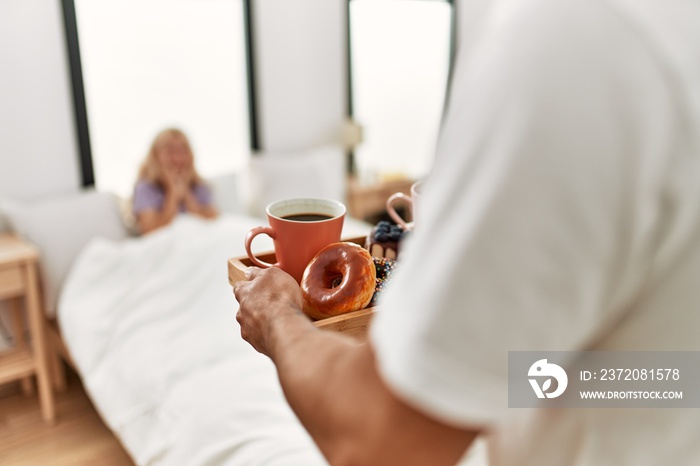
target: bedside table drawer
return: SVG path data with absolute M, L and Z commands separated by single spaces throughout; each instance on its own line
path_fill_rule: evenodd
M 25 288 L 22 273 L 22 268 L 17 266 L 12 266 L 14 267 L 0 268 L 0 299 L 11 297 L 22 294 Z

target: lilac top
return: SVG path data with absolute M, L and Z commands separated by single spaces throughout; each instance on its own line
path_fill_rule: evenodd
M 163 188 L 159 185 L 145 180 L 141 180 L 136 185 L 133 198 L 133 211 L 135 215 L 148 210 L 153 210 L 160 211 L 163 206 L 165 195 Z M 212 199 L 210 188 L 203 184 L 197 184 L 191 189 L 198 203 L 205 206 L 211 205 Z M 184 212 L 186 207 L 182 203 L 179 207 L 179 212 Z

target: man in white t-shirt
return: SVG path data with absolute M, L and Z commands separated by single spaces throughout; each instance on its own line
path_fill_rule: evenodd
M 296 283 L 280 270 L 250 270 L 249 280 L 236 286 L 242 336 L 276 363 L 281 382 L 290 404 L 332 465 L 453 465 L 478 434 L 486 436 L 492 465 L 700 465 L 700 415 L 693 409 L 507 409 L 507 351 L 512 350 L 677 350 L 700 351 L 700 27 L 700 2 L 689 0 L 524 0 L 497 2 L 482 21 L 477 38 L 460 55 L 434 168 L 420 200 L 421 220 L 372 325 L 369 345 L 356 345 L 341 336 L 316 331 L 300 313 L 301 299 Z

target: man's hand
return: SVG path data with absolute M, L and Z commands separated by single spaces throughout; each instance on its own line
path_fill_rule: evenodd
M 301 292 L 299 285 L 289 274 L 276 267 L 265 269 L 251 267 L 246 270 L 247 280 L 238 282 L 234 286 L 234 294 L 240 306 L 236 317 L 241 327 L 241 336 L 247 341 L 258 351 L 269 356 L 270 352 L 270 343 L 269 339 L 270 325 L 273 320 L 282 320 L 285 316 L 300 314 L 303 304 Z
M 301 312 L 303 302 L 299 285 L 292 277 L 275 267 L 268 269 L 247 268 L 247 279 L 234 285 L 234 293 L 240 305 L 237 319 L 241 326 L 241 334 L 256 350 L 269 356 L 277 367 L 280 382 L 290 405 L 330 463 L 336 465 L 358 464 L 365 465 L 438 466 L 455 464 L 476 435 L 476 431 L 451 427 L 426 416 L 396 397 L 387 387 L 379 376 L 372 347 L 333 332 L 319 331 Z

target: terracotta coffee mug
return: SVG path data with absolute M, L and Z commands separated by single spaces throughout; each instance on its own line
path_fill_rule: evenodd
M 270 227 L 260 226 L 252 229 L 246 236 L 245 241 L 246 252 L 252 263 L 261 268 L 279 267 L 300 282 L 307 265 L 320 250 L 329 244 L 340 241 L 346 208 L 341 202 L 331 200 L 310 198 L 300 198 L 277 201 L 267 206 L 266 211 Z M 273 264 L 266 263 L 256 258 L 251 249 L 253 239 L 260 234 L 266 234 L 273 239 L 277 262 Z
M 422 182 L 418 181 L 412 185 L 410 190 L 411 194 L 410 196 L 400 192 L 394 194 L 389 197 L 386 202 L 386 208 L 388 213 L 391 218 L 406 230 L 411 231 L 414 229 L 414 225 L 418 216 L 418 210 L 416 206 L 420 193 Z M 404 220 L 395 210 L 394 206 L 399 200 L 404 202 L 407 204 L 412 215 L 413 221 L 409 223 Z

